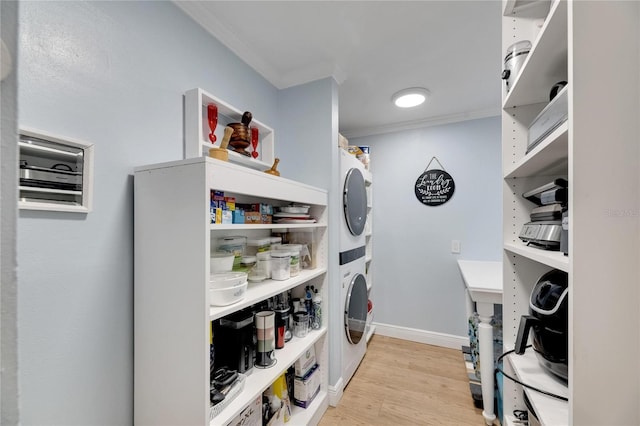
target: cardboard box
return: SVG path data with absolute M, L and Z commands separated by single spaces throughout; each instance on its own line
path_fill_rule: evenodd
M 294 380 L 294 404 L 303 408 L 309 407 L 313 400 L 319 392 L 321 383 L 320 367 L 316 364 L 307 375 L 303 378 L 296 377 Z
M 219 207 L 215 209 L 215 223 L 218 224 L 222 224 L 222 208 Z
M 234 197 L 224 197 L 225 205 L 226 203 L 226 208 L 231 211 L 234 211 L 236 208 L 236 198 Z
M 234 210 L 232 213 L 232 223 L 235 224 L 244 224 L 245 222 L 245 212 L 242 210 Z
M 273 206 L 269 204 L 261 203 L 256 203 L 251 205 L 251 210 L 266 215 L 272 215 L 273 213 Z
M 224 224 L 232 224 L 233 222 L 233 212 L 230 210 L 222 210 L 222 214 L 221 223 Z
M 225 197 L 224 198 L 224 193 L 223 191 L 211 190 L 211 201 L 224 201 Z
M 244 216 L 245 220 L 244 221 L 245 224 L 260 224 L 262 219 L 262 215 L 258 212 L 249 211 L 245 211 Z
M 294 364 L 295 376 L 300 378 L 304 377 L 313 369 L 316 364 L 316 360 L 315 347 L 312 345 Z
M 227 424 L 227 426 L 262 426 L 262 394 L 255 399 L 244 409 L 232 421 Z
M 265 214 L 261 214 L 261 219 L 260 223 L 265 224 L 271 224 L 272 222 L 272 215 Z

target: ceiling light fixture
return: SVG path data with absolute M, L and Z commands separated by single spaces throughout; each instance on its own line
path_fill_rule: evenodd
M 420 105 L 425 102 L 426 99 L 429 94 L 429 90 L 422 88 L 410 88 L 399 91 L 392 96 L 392 100 L 396 106 L 403 108 L 407 108 L 414 107 Z

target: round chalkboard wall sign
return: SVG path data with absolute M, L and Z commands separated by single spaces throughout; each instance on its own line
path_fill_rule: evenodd
M 428 206 L 438 206 L 443 204 L 450 200 L 454 193 L 455 189 L 455 184 L 451 175 L 445 171 L 440 169 L 429 169 L 422 173 L 417 180 L 415 184 L 415 195 L 420 202 Z

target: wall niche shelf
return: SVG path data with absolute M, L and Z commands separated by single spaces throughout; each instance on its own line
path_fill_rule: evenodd
M 209 149 L 213 147 L 219 147 L 224 134 L 224 129 L 229 123 L 240 122 L 244 111 L 237 108 L 199 88 L 186 91 L 185 95 L 184 154 L 184 159 L 204 156 L 208 156 Z M 250 156 L 245 156 L 229 149 L 229 161 L 240 165 L 259 170 L 265 170 L 271 167 L 275 158 L 274 151 L 274 129 L 253 118 L 249 126 L 258 128 L 259 134 L 259 140 L 257 148 L 259 155 L 256 159 Z M 209 138 L 210 130 L 208 120 L 207 109 L 210 104 L 216 105 L 218 109 L 218 120 L 215 132 L 216 142 L 212 144 Z M 245 151 L 252 152 L 253 148 L 249 146 Z

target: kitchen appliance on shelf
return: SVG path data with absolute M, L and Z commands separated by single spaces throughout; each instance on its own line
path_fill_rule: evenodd
M 30 165 L 24 160 L 20 160 L 20 185 L 29 187 L 77 191 L 82 190 L 82 173 L 73 170 L 73 168 L 67 164 L 61 163 L 56 163 L 49 167 L 45 167 Z
M 533 329 L 533 348 L 540 364 L 544 369 L 555 376 L 564 380 L 568 380 L 568 273 L 555 269 L 543 274 L 535 285 L 531 293 L 529 301 L 529 315 L 523 315 L 520 322 L 515 347 L 515 353 L 521 355 L 525 352 L 529 331 Z
M 568 88 L 565 82 L 559 82 L 551 88 L 550 101 L 532 122 L 528 130 L 528 140 L 526 153 L 528 153 L 550 134 L 568 119 Z
M 245 309 L 218 320 L 214 322 L 214 330 L 215 366 L 216 370 L 225 367 L 243 373 L 247 373 L 253 368 L 255 356 L 254 331 L 254 318 L 253 311 Z
M 512 88 L 519 73 L 532 47 L 531 42 L 527 40 L 523 40 L 510 45 L 507 49 L 504 61 L 504 69 L 501 78 L 505 81 L 507 93 Z
M 539 206 L 531 210 L 530 217 L 531 221 L 524 224 L 518 237 L 524 242 L 539 248 L 551 250 L 560 250 L 561 246 L 564 248 L 568 245 L 566 240 L 563 245 L 563 238 L 567 240 L 568 236 L 565 232 L 564 234 L 562 225 L 563 215 L 567 210 L 568 192 L 568 182 L 564 179 L 559 178 L 547 184 L 524 193 L 522 197 Z

